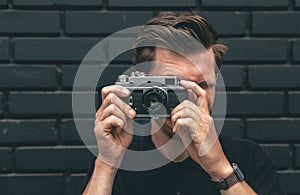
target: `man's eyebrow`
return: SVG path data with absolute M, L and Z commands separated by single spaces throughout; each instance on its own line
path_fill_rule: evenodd
M 215 80 L 207 80 L 209 81 L 206 80 L 198 82 L 198 84 L 209 84 L 210 85 L 215 84 L 218 82 Z

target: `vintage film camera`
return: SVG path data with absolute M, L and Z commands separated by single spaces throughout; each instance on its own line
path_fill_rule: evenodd
M 150 117 L 154 118 L 163 117 L 169 117 L 172 110 L 175 107 L 181 102 L 187 98 L 187 90 L 181 86 L 180 87 L 179 81 L 176 76 L 154 76 L 148 75 L 143 72 L 133 73 L 129 75 L 118 75 L 118 81 L 114 84 L 122 86 L 126 88 L 131 91 L 131 95 L 128 97 L 122 99 L 136 111 L 136 117 Z

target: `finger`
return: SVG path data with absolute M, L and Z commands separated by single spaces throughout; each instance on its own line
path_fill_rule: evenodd
M 197 84 L 194 82 L 183 80 L 181 80 L 180 83 L 182 86 L 188 89 L 190 89 L 194 92 L 197 97 L 197 105 L 200 106 L 200 105 L 208 112 L 209 112 L 207 98 L 207 92 L 203 89 Z M 204 104 L 206 105 L 203 105 Z
M 193 140 L 193 138 L 195 134 L 195 125 L 194 121 L 190 118 L 182 118 L 178 120 L 177 121 L 174 127 L 173 132 L 178 135 L 179 135 L 180 138 L 185 147 L 187 147 Z
M 123 132 L 122 128 L 118 127 L 115 127 L 112 132 L 112 135 L 119 134 L 119 135 Z
M 186 108 L 182 108 L 184 109 L 178 111 L 171 115 L 171 120 L 173 125 L 175 124 L 178 119 L 183 118 L 191 118 L 195 121 L 199 120 L 198 119 L 199 114 L 195 111 L 187 107 Z
M 99 121 L 98 118 L 95 118 L 94 122 L 94 126 L 98 125 Z
M 195 125 L 195 121 L 191 118 L 181 118 L 177 120 L 173 128 L 173 132 L 175 133 L 179 131 L 181 129 L 186 129 L 186 132 L 188 128 L 190 130 L 192 129 L 196 129 L 197 127 L 197 125 Z
M 100 136 L 104 136 L 105 133 L 106 135 L 106 133 L 102 127 L 102 125 L 99 121 L 98 119 L 95 120 L 94 133 L 96 137 Z
M 171 115 L 172 115 L 180 111 L 181 110 L 183 110 L 185 108 L 189 108 L 189 109 L 194 111 L 195 112 L 197 113 L 195 114 L 200 114 L 196 111 L 200 108 L 199 107 L 190 101 L 189 100 L 185 100 L 178 105 L 171 111 Z
M 119 98 L 116 94 L 112 93 L 111 93 L 107 95 L 107 96 L 103 101 L 101 106 L 97 112 L 96 114 L 96 118 L 98 115 L 102 115 L 103 112 L 105 108 L 112 104 L 114 104 L 125 114 L 130 118 L 134 118 L 136 114 L 135 110 L 133 109 L 127 104 Z
M 199 97 L 206 97 L 206 91 L 199 86 L 199 85 L 194 82 L 191 81 L 181 80 L 180 83 L 184 88 L 190 89 Z
M 101 91 L 102 102 L 105 99 L 108 94 L 113 93 L 117 94 L 120 97 L 126 97 L 130 95 L 130 91 L 124 87 L 117 85 L 112 85 L 104 87 L 103 87 Z
M 102 113 L 103 114 L 101 114 L 97 116 L 100 121 L 101 121 L 110 116 L 110 115 L 114 115 L 121 119 L 125 122 L 126 120 L 126 115 L 121 111 L 119 107 L 114 104 L 111 104 L 105 108 Z
M 121 119 L 116 116 L 112 115 L 110 115 L 110 116 L 106 118 L 101 122 L 103 130 L 107 132 L 111 132 L 113 128 L 114 127 L 118 127 L 123 128 L 124 124 L 124 123 Z

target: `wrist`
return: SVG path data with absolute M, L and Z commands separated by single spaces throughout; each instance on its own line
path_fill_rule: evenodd
M 233 173 L 234 169 L 233 171 L 232 165 L 228 162 L 229 163 L 225 163 L 222 165 L 216 166 L 216 169 L 212 171 L 209 173 L 208 173 L 213 181 L 221 181 L 221 180 L 226 178 Z
M 117 168 L 106 163 L 100 159 L 98 158 L 96 158 L 95 163 L 95 167 L 93 168 L 97 171 L 98 170 L 102 172 L 103 173 L 111 175 L 115 175 L 118 169 Z

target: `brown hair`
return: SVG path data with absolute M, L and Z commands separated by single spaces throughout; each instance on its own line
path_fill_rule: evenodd
M 172 12 L 161 12 L 156 16 L 148 21 L 145 25 L 158 25 L 168 27 L 172 27 L 192 37 L 198 41 L 207 49 L 212 48 L 214 53 L 215 61 L 219 69 L 222 64 L 223 57 L 227 50 L 227 46 L 223 44 L 217 42 L 218 37 L 216 32 L 213 28 L 207 21 L 207 20 L 200 16 L 192 13 L 179 13 L 179 14 Z M 143 46 L 139 47 L 139 44 L 147 39 L 153 39 L 153 36 L 144 33 L 140 33 L 137 38 L 133 50 L 133 58 L 132 60 L 134 64 L 138 64 L 143 62 L 152 61 L 154 57 L 155 46 Z M 158 37 L 160 38 L 155 37 L 155 39 L 159 39 L 164 45 L 167 44 L 164 38 Z M 169 33 L 166 37 L 172 37 Z M 172 42 L 176 42 L 175 38 Z

